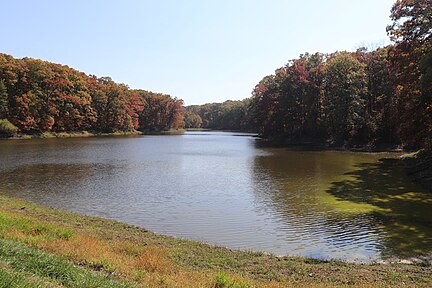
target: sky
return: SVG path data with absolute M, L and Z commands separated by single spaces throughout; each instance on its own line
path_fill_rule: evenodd
M 129 0 L 72 0 L 68 1 L 48 0 L 0 0 L 1 11 L 0 16 L 0 53 L 9 54 L 17 58 L 32 57 L 66 65 L 97 77 L 110 76 L 115 82 L 127 84 L 130 88 L 143 89 L 167 94 L 184 100 L 186 105 L 244 99 L 251 96 L 251 91 L 260 80 L 302 53 L 352 51 L 362 46 L 374 48 L 390 43 L 386 34 L 386 27 L 390 22 L 390 9 L 395 0 L 305 0 L 301 1 L 283 0 Z

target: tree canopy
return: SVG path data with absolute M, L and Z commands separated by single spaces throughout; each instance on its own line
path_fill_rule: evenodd
M 86 74 L 65 66 L 31 58 L 17 59 L 5 54 L 0 54 L 0 119 L 5 119 L 18 128 L 20 132 L 27 133 L 56 132 L 75 132 L 87 130 L 98 132 L 111 132 L 141 130 L 164 130 L 182 127 L 184 110 L 182 106 L 183 102 L 170 96 L 142 90 L 132 90 L 127 85 L 115 83 L 110 77 L 98 77 Z

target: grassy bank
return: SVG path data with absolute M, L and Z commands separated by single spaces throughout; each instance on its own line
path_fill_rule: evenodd
M 123 223 L 66 212 L 32 204 L 28 202 L 0 195 L 0 287 L 287 287 L 296 286 L 315 287 L 344 286 L 367 287 L 432 287 L 432 272 L 430 266 L 398 264 L 352 264 L 333 261 L 328 262 L 294 257 L 277 257 L 262 253 L 243 252 L 160 235 Z
M 71 138 L 90 137 L 113 136 L 118 136 L 137 135 L 141 135 L 143 134 L 139 131 L 117 132 L 108 133 L 94 132 L 83 131 L 79 132 L 49 132 L 30 134 L 15 134 L 14 136 L 6 137 L 0 137 L 0 141 L 2 139 L 35 139 L 56 138 Z
M 32 139 L 65 138 L 80 138 L 91 137 L 114 136 L 118 136 L 141 135 L 179 135 L 183 134 L 187 130 L 181 129 L 171 129 L 164 131 L 143 131 L 145 132 L 137 131 L 133 131 L 113 132 L 109 133 L 95 132 L 84 131 L 78 132 L 49 132 L 30 134 L 15 134 L 12 136 L 0 135 L 0 139 Z

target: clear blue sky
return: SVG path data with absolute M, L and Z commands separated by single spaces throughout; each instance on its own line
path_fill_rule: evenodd
M 307 0 L 301 1 L 279 0 L 218 0 L 211 1 L 199 0 L 117 0 L 91 1 L 73 0 L 69 1 L 47 0 L 0 0 L 1 13 L 0 20 L 0 51 L 18 58 L 31 57 L 67 65 L 90 74 L 112 77 L 114 81 L 124 83 L 133 88 L 139 88 L 168 94 L 184 99 L 187 105 L 247 98 L 260 79 L 304 52 L 333 52 L 337 50 L 354 50 L 363 45 L 387 44 L 386 25 L 390 23 L 389 16 L 391 7 L 395 0 Z

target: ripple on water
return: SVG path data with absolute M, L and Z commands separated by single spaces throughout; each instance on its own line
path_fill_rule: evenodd
M 384 155 L 322 151 L 291 151 L 287 149 L 262 148 L 256 145 L 254 138 L 249 136 L 239 137 L 232 133 L 194 133 L 181 136 L 160 136 L 125 138 L 103 138 L 8 141 L 0 141 L 0 192 L 71 211 L 123 221 L 162 233 L 239 249 L 265 251 L 280 255 L 295 255 L 327 259 L 333 258 L 354 261 L 370 261 L 385 257 L 410 257 L 413 250 L 431 254 L 432 237 L 429 201 L 432 197 L 408 182 L 393 163 L 378 161 Z

